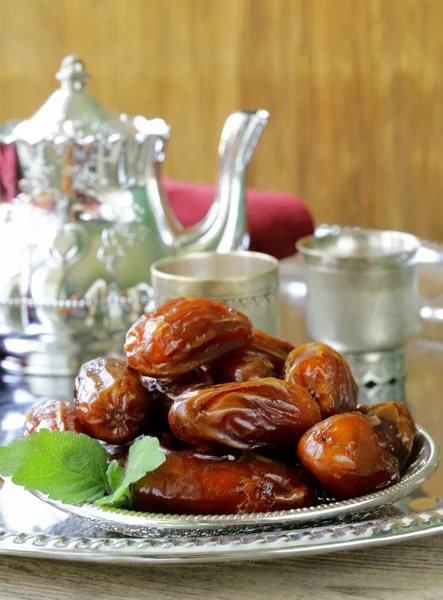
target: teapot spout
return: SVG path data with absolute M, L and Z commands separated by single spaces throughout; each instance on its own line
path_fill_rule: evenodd
M 247 168 L 262 132 L 268 121 L 269 113 L 264 109 L 250 111 L 237 111 L 229 116 L 223 128 L 219 148 L 219 166 L 217 192 L 213 203 L 206 216 L 198 223 L 192 227 L 182 230 L 177 237 L 177 252 L 182 253 L 208 251 L 226 252 L 248 248 L 249 242 L 246 224 L 245 177 Z

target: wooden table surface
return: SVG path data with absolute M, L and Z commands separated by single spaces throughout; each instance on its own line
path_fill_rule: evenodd
M 144 566 L 118 566 L 95 563 L 78 563 L 4 556 L 0 560 L 0 599 L 43 600 L 99 599 L 131 600 L 135 598 L 152 598 L 190 600 L 250 600 L 254 599 L 323 600 L 428 600 L 443 599 L 443 534 L 398 544 L 317 556 L 254 562 L 194 565 Z M 407 389 L 409 402 L 419 422 L 443 443 L 443 405 L 440 391 L 443 387 L 443 346 L 437 353 L 432 345 L 412 342 L 408 352 L 409 377 Z M 290 340 L 299 344 L 307 334 L 300 327 L 300 311 L 283 301 L 282 314 L 286 324 L 285 328 L 298 333 Z M 429 496 L 443 496 L 443 465 L 436 474 L 424 487 Z
M 397 545 L 305 558 L 260 562 L 213 564 L 185 566 L 121 566 L 74 563 L 45 560 L 2 557 L 0 568 L 0 599 L 49 600 L 93 599 L 131 600 L 137 598 L 172 600 L 235 600 L 283 599 L 288 600 L 345 600 L 434 600 L 443 598 L 443 536 L 435 536 Z

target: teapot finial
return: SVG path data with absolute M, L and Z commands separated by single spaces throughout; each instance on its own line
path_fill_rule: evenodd
M 85 84 L 89 80 L 89 76 L 86 70 L 83 61 L 76 55 L 69 55 L 62 60 L 61 66 L 56 75 L 56 79 L 60 81 L 62 88 L 78 91 L 83 89 Z

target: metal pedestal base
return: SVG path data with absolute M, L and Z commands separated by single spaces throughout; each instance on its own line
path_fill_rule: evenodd
M 359 404 L 375 404 L 381 402 L 393 400 L 403 402 L 405 401 L 405 392 L 406 370 L 404 350 L 402 347 L 394 350 L 387 351 L 352 354 L 347 354 L 346 358 L 353 374 L 359 387 Z

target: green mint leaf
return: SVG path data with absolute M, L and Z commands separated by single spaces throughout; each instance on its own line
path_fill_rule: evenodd
M 91 502 L 104 496 L 107 486 L 106 476 L 107 464 L 107 453 L 100 443 L 86 435 L 42 429 L 26 437 L 12 441 L 8 446 L 0 448 L 0 473 L 5 476 L 12 476 L 12 480 L 15 484 L 23 486 L 27 489 L 36 490 L 48 495 L 52 499 L 68 503 Z
M 28 449 L 29 445 L 25 437 L 11 441 L 8 446 L 0 446 L 0 474 L 6 477 L 12 476 L 21 465 L 27 458 L 29 451 Z
M 153 471 L 167 460 L 164 452 L 161 448 L 157 438 L 147 436 L 135 441 L 129 449 L 127 465 L 126 466 L 124 477 L 119 486 L 111 495 L 98 500 L 97 504 L 101 506 L 119 507 L 125 504 L 132 504 L 130 485 L 136 482 L 148 472 Z
M 146 436 L 136 441 L 129 449 L 128 458 L 126 467 L 124 480 L 122 485 L 129 485 L 136 482 L 148 472 L 153 471 L 166 461 L 166 457 L 164 451 L 162 450 L 158 438 Z
M 101 507 L 118 508 L 123 508 L 132 509 L 132 494 L 129 486 L 124 488 L 118 488 L 115 492 L 110 495 L 105 496 L 96 500 L 96 504 Z
M 118 489 L 122 482 L 124 477 L 124 471 L 119 464 L 117 460 L 113 460 L 109 465 L 106 473 L 109 486 L 112 492 Z

